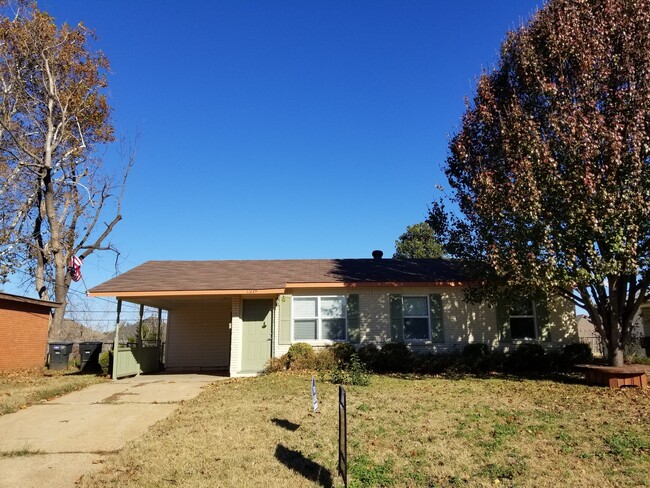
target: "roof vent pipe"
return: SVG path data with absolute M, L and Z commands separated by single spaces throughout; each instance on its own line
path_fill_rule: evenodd
M 378 260 L 382 259 L 383 255 L 383 251 L 379 250 L 373 250 L 372 255 L 373 258 L 377 260 Z

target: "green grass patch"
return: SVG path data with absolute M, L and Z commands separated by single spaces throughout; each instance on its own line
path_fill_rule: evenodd
M 640 435 L 627 431 L 620 431 L 605 438 L 605 443 L 610 449 L 611 454 L 626 460 L 631 460 L 649 451 L 650 449 L 650 441 L 647 436 L 641 437 Z
M 394 462 L 390 459 L 380 463 L 373 462 L 367 455 L 360 455 L 353 459 L 349 471 L 349 477 L 350 481 L 349 486 L 353 488 L 370 487 L 388 487 L 394 485 L 393 472 Z

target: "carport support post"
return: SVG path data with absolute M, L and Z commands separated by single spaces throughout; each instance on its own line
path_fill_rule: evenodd
M 143 319 L 144 305 L 141 304 L 139 310 L 139 320 L 137 332 L 137 345 L 138 349 L 142 349 L 142 331 Z
M 158 370 L 160 370 L 162 361 L 161 362 L 162 357 L 161 344 L 161 329 L 162 313 L 162 309 L 158 308 L 158 323 L 157 338 L 158 360 Z
M 142 328 L 143 320 L 144 306 L 145 305 L 141 304 L 139 310 L 139 320 L 137 332 L 137 352 L 138 350 L 137 356 L 139 365 L 138 368 L 138 376 L 141 372 L 141 365 L 143 360 L 142 347 Z
M 115 333 L 114 337 L 113 352 L 113 361 L 112 376 L 113 380 L 117 380 L 118 362 L 119 355 L 118 351 L 119 347 L 119 327 L 121 311 L 122 304 L 122 300 L 118 298 L 117 303 L 117 313 Z

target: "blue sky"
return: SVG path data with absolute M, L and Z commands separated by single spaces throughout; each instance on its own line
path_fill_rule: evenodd
M 123 204 L 123 216 L 110 241 L 121 250 L 121 272 L 150 259 L 258 259 L 368 257 L 374 248 L 392 255 L 395 240 L 408 225 L 424 220 L 429 202 L 438 197 L 435 184 L 447 186 L 442 170 L 450 137 L 458 127 L 467 95 L 471 97 L 480 71 L 495 64 L 505 33 L 525 21 L 542 0 L 376 1 L 265 1 L 41 0 L 38 6 L 52 14 L 57 22 L 83 23 L 97 31 L 97 44 L 111 60 L 109 99 L 117 132 L 133 139 L 140 132 L 137 156 Z M 84 265 L 85 282 L 91 287 L 114 276 L 113 255 L 94 255 Z M 110 172 L 119 166 L 115 148 L 107 148 L 105 159 Z

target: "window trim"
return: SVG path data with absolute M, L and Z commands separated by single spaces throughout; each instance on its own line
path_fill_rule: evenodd
M 402 323 L 404 342 L 415 343 L 424 343 L 432 340 L 431 308 L 430 299 L 428 295 L 402 295 Z M 427 338 L 418 338 L 406 339 L 406 320 L 415 318 L 427 318 Z M 407 316 L 404 304 L 405 299 L 409 298 L 424 298 L 426 301 L 426 309 L 427 311 L 426 316 L 419 316 L 411 315 Z
M 508 314 L 508 325 L 510 329 L 510 340 L 514 341 L 539 340 L 538 317 L 537 306 L 534 300 L 531 299 L 527 301 L 532 305 L 532 315 L 528 314 L 522 315 L 521 314 L 517 315 Z M 511 318 L 533 318 L 533 327 L 534 337 L 514 337 L 513 332 Z
M 291 321 L 291 343 L 301 342 L 318 345 L 322 344 L 325 345 L 348 342 L 349 338 L 348 329 L 348 295 L 293 295 L 291 304 L 292 308 Z M 338 340 L 322 338 L 322 323 L 323 319 L 341 319 L 345 320 L 344 331 L 344 338 Z M 325 317 L 321 316 L 321 298 L 342 298 L 344 302 L 342 317 Z M 316 339 L 295 339 L 295 324 L 296 320 L 316 320 L 317 323 L 316 328 L 317 335 Z M 296 317 L 294 304 L 296 299 L 307 299 L 309 298 L 315 298 L 317 301 L 316 307 L 317 317 Z

